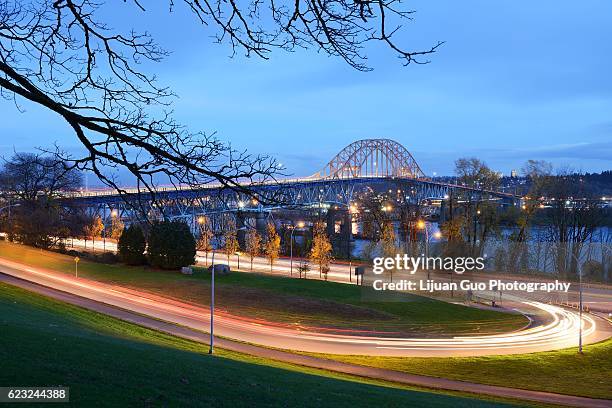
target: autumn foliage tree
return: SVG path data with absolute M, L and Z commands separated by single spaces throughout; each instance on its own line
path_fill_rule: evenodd
M 261 237 L 258 233 L 256 229 L 248 229 L 245 239 L 246 251 L 250 257 L 251 269 L 253 271 L 253 262 L 254 258 L 260 254 L 261 250 Z
M 332 245 L 326 232 L 324 223 L 319 221 L 314 224 L 313 229 L 312 248 L 311 246 L 310 261 L 317 265 L 320 273 L 321 278 L 323 274 L 327 280 L 331 258 L 332 249 Z
M 280 253 L 281 241 L 280 237 L 275 228 L 274 224 L 270 222 L 267 225 L 266 231 L 267 235 L 264 247 L 264 252 L 270 263 L 270 271 L 272 271 L 273 265 L 275 261 L 279 257 Z
M 230 256 L 236 253 L 239 249 L 239 242 L 237 236 L 237 232 L 236 228 L 235 223 L 232 222 L 227 224 L 226 229 L 224 233 L 224 251 L 227 257 L 228 265 L 230 261 Z
M 123 222 L 119 216 L 112 216 L 111 218 L 111 222 L 108 235 L 111 239 L 118 240 L 120 237 L 125 227 L 124 223 Z
M 101 218 L 98 216 L 93 216 L 89 221 L 83 228 L 83 233 L 86 239 L 91 239 L 93 243 L 92 247 L 95 251 L 95 238 L 100 237 L 102 232 L 105 228 Z

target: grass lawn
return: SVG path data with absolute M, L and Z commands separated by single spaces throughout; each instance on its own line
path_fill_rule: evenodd
M 83 406 L 213 406 L 239 407 L 243 406 L 342 407 L 376 406 L 471 407 L 501 406 L 499 402 L 486 401 L 468 397 L 417 390 L 374 381 L 330 373 L 220 350 L 213 356 L 207 355 L 207 346 L 160 333 L 0 283 L 0 386 L 69 386 L 71 403 Z
M 603 342 L 585 346 L 583 355 L 579 355 L 576 348 L 557 351 L 517 355 L 478 357 L 444 358 L 407 358 L 329 355 L 320 355 L 320 357 L 367 366 L 391 369 L 409 373 L 511 387 L 606 399 L 612 399 L 612 339 Z
M 396 335 L 450 336 L 459 334 L 476 333 L 481 334 L 505 332 L 522 328 L 528 322 L 523 316 L 451 304 L 416 295 L 402 294 L 400 301 L 386 302 L 372 302 L 368 296 L 373 289 L 338 283 L 290 278 L 251 273 L 232 272 L 229 276 L 218 276 L 216 282 L 217 307 L 233 314 L 319 328 L 345 328 L 368 331 L 384 331 Z M 161 271 L 148 268 L 111 265 L 83 261 L 79 262 L 79 274 L 84 277 L 155 292 L 166 296 L 201 304 L 208 305 L 210 292 L 210 273 L 200 271 L 191 276 L 186 276 L 176 272 Z M 0 256 L 15 261 L 74 274 L 74 263 L 72 257 L 0 241 Z

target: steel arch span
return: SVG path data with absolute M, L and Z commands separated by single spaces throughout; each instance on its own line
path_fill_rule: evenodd
M 322 209 L 334 207 L 348 210 L 356 195 L 366 190 L 392 191 L 402 192 L 404 202 L 415 204 L 431 199 L 445 200 L 454 194 L 498 200 L 505 205 L 516 205 L 518 198 L 511 194 L 440 182 L 427 178 L 413 157 L 404 146 L 390 139 L 367 139 L 354 142 L 344 148 L 319 172 L 309 177 L 249 183 L 246 187 L 262 199 L 256 200 L 247 192 L 228 189 L 218 183 L 199 186 L 181 186 L 159 187 L 155 195 L 135 189 L 125 189 L 123 195 L 114 190 L 88 191 L 77 192 L 64 199 L 83 207 L 93 214 L 99 214 L 106 226 L 114 214 L 129 222 L 138 222 L 143 213 L 150 219 L 181 219 L 190 224 L 195 232 L 198 228 L 198 218 L 203 215 L 209 216 L 214 228 L 221 230 L 228 213 L 244 218 L 259 219 L 261 225 L 261 216 L 279 209 Z
M 342 179 L 364 177 L 397 177 L 418 179 L 426 177 L 411 153 L 401 144 L 390 139 L 363 139 L 352 143 L 343 149 L 320 171 L 314 174 L 311 178 L 328 179 Z

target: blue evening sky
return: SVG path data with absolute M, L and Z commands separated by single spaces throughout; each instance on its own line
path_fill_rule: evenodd
M 414 22 L 406 24 L 395 40 L 411 49 L 424 49 L 440 40 L 446 41 L 428 65 L 403 67 L 398 59 L 381 45 L 369 50 L 369 63 L 375 71 L 364 73 L 353 70 L 341 60 L 312 51 L 274 52 L 268 61 L 238 56 L 230 58 L 230 48 L 212 42 L 210 30 L 200 26 L 178 0 L 175 13 L 167 13 L 167 5 L 141 13 L 128 3 L 116 2 L 111 18 L 114 27 L 147 29 L 171 55 L 148 70 L 179 94 L 174 106 L 177 118 L 194 130 L 215 131 L 220 139 L 230 141 L 235 148 L 274 155 L 295 176 L 309 175 L 319 169 L 342 147 L 360 138 L 393 138 L 407 147 L 428 174 L 452 174 L 455 158 L 475 155 L 506 175 L 529 159 L 541 159 L 587 171 L 612 170 L 612 2 L 608 0 L 558 1 L 503 0 L 435 1 L 407 1 L 417 11 Z M 0 99 L 0 155 L 52 145 L 55 141 L 69 151 L 80 148 L 69 128 L 54 115 L 28 103 L 21 103 L 26 112 L 20 114 L 11 103 Z

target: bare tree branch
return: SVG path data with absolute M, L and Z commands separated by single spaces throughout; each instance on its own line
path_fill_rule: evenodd
M 126 169 L 143 189 L 154 195 L 159 184 L 198 186 L 214 182 L 237 191 L 253 194 L 243 183 L 272 180 L 280 174 L 278 163 L 266 156 L 253 156 L 221 142 L 213 135 L 190 131 L 173 120 L 171 108 L 173 94 L 168 88 L 158 85 L 155 76 L 142 71 L 140 65 L 144 61 L 158 62 L 168 54 L 146 33 L 123 33 L 108 26 L 99 17 L 104 0 L 0 0 L 0 95 L 10 100 L 26 99 L 53 111 L 65 120 L 87 152 L 78 158 L 58 153 L 76 169 L 92 171 L 106 184 L 122 192 L 115 175 L 118 169 Z M 331 55 L 339 56 L 357 70 L 369 70 L 363 48 L 371 41 L 382 41 L 406 63 L 421 62 L 416 58 L 435 52 L 439 44 L 425 51 L 404 51 L 391 40 L 397 28 L 389 30 L 387 14 L 398 20 L 411 18 L 413 11 L 399 9 L 399 0 L 297 0 L 285 2 L 258 0 L 242 3 L 231 0 L 184 0 L 180 3 L 187 6 L 201 23 L 213 27 L 218 42 L 229 42 L 233 51 L 239 50 L 264 58 L 274 49 L 292 50 L 296 48 L 313 46 Z M 141 13 L 147 11 L 138 0 L 131 2 Z M 170 1 L 170 10 L 176 6 Z

